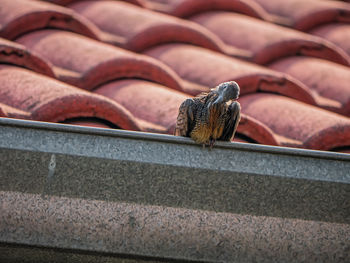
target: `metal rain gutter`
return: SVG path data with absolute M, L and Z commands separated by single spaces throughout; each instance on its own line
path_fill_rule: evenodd
M 115 254 L 184 260 L 219 262 L 248 261 L 278 261 L 299 262 L 304 260 L 327 261 L 348 260 L 350 228 L 350 155 L 337 153 L 249 144 L 218 142 L 212 150 L 195 144 L 189 139 L 166 135 L 86 127 L 12 119 L 0 118 L 0 241 L 4 244 L 14 244 Z

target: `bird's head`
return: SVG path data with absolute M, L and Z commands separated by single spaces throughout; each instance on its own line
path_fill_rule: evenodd
M 220 84 L 212 90 L 218 94 L 218 96 L 213 103 L 215 105 L 217 105 L 221 103 L 225 103 L 231 100 L 235 100 L 238 99 L 240 93 L 240 89 L 238 84 L 234 81 L 228 81 L 230 82 L 225 82 Z

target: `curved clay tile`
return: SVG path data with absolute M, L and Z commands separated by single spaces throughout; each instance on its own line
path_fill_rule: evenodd
M 178 76 L 171 70 L 157 60 L 106 44 L 69 32 L 54 30 L 43 30 L 27 34 L 16 41 L 24 45 L 30 50 L 36 52 L 49 61 L 56 67 L 55 72 L 59 79 L 63 81 L 78 87 L 89 90 L 93 89 L 106 82 L 120 78 L 130 78 L 132 77 L 145 79 L 160 83 L 171 88 L 181 90 Z
M 181 17 L 188 17 L 202 12 L 209 11 L 220 10 L 236 12 L 269 21 L 278 21 L 278 18 L 269 14 L 258 4 L 252 0 L 189 0 L 145 0 L 146 6 L 147 7 L 154 10 L 170 14 L 174 16 Z
M 282 57 L 297 55 L 313 56 L 329 60 L 346 65 L 350 65 L 350 57 L 344 51 L 333 44 L 321 38 L 317 37 L 270 23 L 242 15 L 228 12 L 208 12 L 192 17 L 191 19 L 207 28 L 223 40 L 227 44 L 240 48 L 249 50 L 253 54 L 252 59 L 255 63 L 261 64 L 265 64 Z
M 97 118 L 85 117 L 83 118 L 73 118 L 64 120 L 62 123 L 67 124 L 82 126 L 92 127 L 101 128 L 118 128 L 117 126 L 113 125 L 113 124 Z
M 297 29 L 303 31 L 307 31 L 319 25 L 328 23 L 333 22 L 350 22 L 350 5 L 339 1 L 316 1 L 294 0 L 286 0 L 282 1 L 278 0 L 254 0 L 259 4 L 267 11 L 272 14 L 284 17 L 289 20 L 289 26 Z
M 31 117 L 29 112 L 26 112 L 12 107 L 7 105 L 0 102 L 0 117 L 14 118 L 23 119 L 30 119 Z
M 276 62 L 269 67 L 271 68 L 288 74 L 302 82 L 319 95 L 320 99 L 324 98 L 334 101 L 332 103 L 325 101 L 325 105 L 322 105 L 322 101 L 318 104 L 330 110 L 349 116 L 350 116 L 350 68 L 324 60 L 305 57 L 290 57 Z
M 139 126 L 131 113 L 122 106 L 115 102 L 105 97 L 90 93 L 50 78 L 19 67 L 4 65 L 0 65 L 0 102 L 25 112 L 30 112 L 32 119 L 41 121 L 58 122 L 63 121 L 66 119 L 81 117 L 94 117 L 106 120 L 124 129 L 136 130 L 140 130 Z
M 270 128 L 278 139 L 279 145 L 324 150 L 340 147 L 350 146 L 350 119 L 334 113 L 285 97 L 271 94 L 261 94 L 255 94 L 247 95 L 240 98 L 241 107 L 243 113 L 260 121 Z
M 257 143 L 268 145 L 279 145 L 279 142 L 272 130 L 264 124 L 256 119 L 249 116 L 243 113 L 241 115 L 241 119 L 237 128 L 237 133 L 242 134 L 246 137 L 253 141 Z
M 49 63 L 40 58 L 39 56 L 30 51 L 25 47 L 17 43 L 0 38 L 0 64 L 6 63 L 7 64 L 12 64 L 18 66 L 24 67 L 34 71 L 38 73 L 52 77 L 54 77 L 54 74 Z
M 182 44 L 170 44 L 160 46 L 147 51 L 145 54 L 149 55 L 163 62 L 169 66 L 181 77 L 186 80 L 211 88 L 223 82 L 231 80 L 237 81 L 241 88 L 241 94 L 253 93 L 259 91 L 265 91 L 277 93 L 295 98 L 306 103 L 315 104 L 315 100 L 309 89 L 298 81 L 284 74 L 279 73 L 260 66 L 229 57 L 222 54 L 198 47 Z
M 326 39 L 331 42 L 343 49 L 350 57 L 350 24 L 340 23 L 331 23 L 333 24 L 329 24 L 318 27 L 310 31 L 310 33 Z
M 45 0 L 45 1 L 60 5 L 66 5 L 76 2 L 80 1 L 82 0 Z M 145 4 L 144 5 L 144 0 L 121 0 L 127 2 L 128 2 L 132 4 L 140 6 L 144 6 Z
M 145 123 L 150 123 L 155 124 L 146 130 L 156 131 L 154 129 L 155 125 L 157 125 L 162 128 L 157 132 L 166 132 L 176 121 L 179 107 L 183 101 L 190 97 L 188 95 L 168 88 L 158 84 L 141 80 L 130 79 L 126 80 L 113 81 L 98 88 L 93 92 L 109 98 L 117 102 L 128 110 L 137 118 Z
M 213 34 L 204 28 L 192 22 L 161 14 L 130 4 L 118 1 L 81 1 L 69 6 L 71 8 L 91 21 L 107 34 L 111 34 L 117 38 L 112 37 L 110 43 L 138 52 L 150 47 L 163 43 L 179 42 L 183 42 L 201 46 L 214 50 L 221 51 L 223 48 L 219 45 L 223 45 L 222 41 Z M 118 42 L 113 42 L 114 39 Z
M 14 0 L 1 0 L 0 17 L 0 36 L 9 39 L 14 39 L 21 35 L 31 31 L 46 28 L 57 28 L 72 31 L 96 39 L 98 38 L 99 31 L 95 25 L 76 13 L 69 9 L 40 1 Z

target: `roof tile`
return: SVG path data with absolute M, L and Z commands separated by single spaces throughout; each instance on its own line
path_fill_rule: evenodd
M 14 39 L 21 35 L 31 31 L 46 28 L 56 28 L 68 30 L 97 39 L 99 31 L 95 25 L 83 17 L 69 9 L 40 1 L 12 0 L 1 0 L 0 17 L 0 36 L 9 39 Z
M 51 2 L 55 4 L 62 5 L 67 5 L 75 2 L 82 1 L 80 0 L 45 0 L 43 1 Z M 142 6 L 146 5 L 144 4 L 144 0 L 120 0 L 123 1 L 128 2 L 133 4 L 135 5 Z
M 67 124 L 82 126 L 94 127 L 99 128 L 117 128 L 117 126 L 104 120 L 98 118 L 92 117 L 80 117 L 78 118 L 72 118 L 62 121 L 62 123 Z
M 175 1 L 171 0 L 143 0 L 148 8 L 158 11 L 170 14 L 174 16 L 181 17 L 188 17 L 192 15 L 207 11 L 220 10 L 231 11 L 241 13 L 250 16 L 263 19 L 267 21 L 273 21 L 278 20 L 278 18 L 269 14 L 258 4 L 252 0 L 208 0 L 204 1 L 200 0 L 179 0 Z
M 340 47 L 341 48 L 350 56 L 350 24 L 340 23 L 330 23 L 332 24 L 323 25 L 312 30 L 310 33 L 324 38 Z
M 350 79 L 350 68 L 324 60 L 306 57 L 289 57 L 291 58 L 282 59 L 270 65 L 271 68 L 288 74 L 304 83 L 319 96 L 318 105 L 325 107 L 325 108 L 345 115 L 350 116 L 350 91 L 349 87 Z M 333 99 L 333 103 L 329 101 Z M 324 100 L 328 98 L 328 101 Z
M 95 93 L 103 95 L 117 102 L 128 110 L 137 118 L 144 121 L 146 123 L 152 123 L 163 127 L 158 132 L 167 132 L 171 133 L 170 128 L 176 121 L 179 106 L 183 101 L 189 97 L 188 95 L 168 88 L 158 84 L 141 80 L 130 79 L 126 80 L 113 81 L 94 90 Z
M 11 107 L 16 108 L 25 112 L 30 112 L 32 119 L 37 120 L 55 122 L 63 121 L 66 119 L 81 117 L 94 117 L 104 119 L 124 129 L 140 130 L 139 126 L 129 111 L 117 103 L 105 97 L 93 94 L 58 81 L 22 68 L 8 65 L 0 65 L 0 101 Z
M 284 17 L 289 20 L 288 25 L 299 30 L 303 31 L 307 31 L 319 25 L 332 22 L 350 22 L 350 6 L 349 4 L 337 1 L 316 1 L 294 0 L 287 0 L 283 1 L 277 0 L 254 0 L 259 4 L 266 10 L 272 14 Z
M 104 83 L 115 79 L 133 77 L 146 79 L 160 83 L 175 89 L 181 90 L 180 80 L 176 74 L 162 63 L 149 57 L 137 54 L 72 33 L 58 30 L 43 30 L 27 34 L 16 41 L 24 45 L 29 49 L 38 53 L 44 58 L 51 62 L 56 67 L 55 72 L 60 80 L 84 89 L 90 90 Z
M 234 46 L 239 48 L 246 49 L 253 53 L 253 62 L 260 64 L 265 64 L 281 57 L 293 55 L 300 55 L 313 56 L 326 59 L 346 65 L 350 65 L 350 57 L 341 49 L 335 45 L 321 38 L 317 37 L 295 30 L 286 28 L 246 16 L 229 12 L 208 12 L 195 16 L 190 19 L 204 26 L 210 30 L 223 40 L 226 44 Z
M 201 46 L 218 51 L 224 50 L 226 46 L 211 32 L 195 23 L 170 16 L 157 13 L 128 3 L 113 1 L 80 1 L 69 6 L 80 14 L 92 21 L 102 30 L 106 33 L 117 37 L 111 38 L 111 41 L 108 40 L 108 35 L 105 41 L 138 52 L 161 43 L 178 42 L 183 42 Z
M 17 43 L 0 38 L 0 63 L 11 64 L 24 67 L 32 70 L 38 73 L 40 73 L 54 78 L 54 74 L 50 64 L 46 61 L 45 61 L 36 54 L 30 51 L 25 47 Z
M 17 109 L 2 103 L 0 103 L 0 117 L 16 118 L 23 119 L 31 119 L 30 113 L 28 112 Z
M 256 119 L 268 126 L 275 134 L 279 141 L 280 145 L 285 146 L 300 147 L 313 149 L 326 150 L 332 149 L 338 147 L 346 147 L 350 146 L 350 119 L 334 113 L 285 97 L 277 95 L 260 93 L 243 96 L 239 100 L 242 106 L 242 112 L 247 115 Z
M 241 88 L 241 93 L 244 94 L 260 91 L 267 91 L 281 94 L 292 97 L 311 104 L 315 104 L 315 100 L 310 90 L 301 83 L 288 76 L 266 68 L 223 55 L 203 48 L 182 44 L 169 44 L 156 47 L 145 52 L 145 54 L 149 55 L 163 62 L 169 66 L 184 79 L 211 88 L 222 82 L 233 80 L 237 81 Z

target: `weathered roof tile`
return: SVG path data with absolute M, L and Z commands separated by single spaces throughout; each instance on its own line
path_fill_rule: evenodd
M 334 113 L 282 96 L 270 94 L 253 94 L 244 96 L 239 100 L 241 104 L 243 113 L 258 120 L 270 128 L 276 135 L 281 146 L 288 146 L 324 150 L 329 150 L 338 147 L 348 147 L 350 144 L 350 119 Z
M 291 77 L 262 67 L 217 53 L 206 49 L 184 44 L 169 44 L 156 47 L 145 52 L 145 54 L 149 55 L 163 62 L 169 66 L 181 77 L 189 81 L 211 88 L 222 82 L 233 80 L 237 81 L 241 88 L 241 93 L 244 94 L 260 91 L 267 91 L 281 94 L 292 97 L 311 104 L 315 104 L 315 101 L 309 89 L 302 84 L 294 81 Z
M 268 13 L 258 4 L 252 0 L 208 0 L 204 1 L 200 0 L 180 0 L 176 1 L 170 0 L 143 0 L 148 8 L 158 11 L 170 14 L 174 16 L 183 17 L 188 17 L 192 15 L 207 11 L 220 10 L 231 11 L 245 14 L 246 15 L 270 21 L 278 20 L 278 18 Z
M 253 54 L 252 61 L 259 64 L 265 64 L 285 56 L 298 55 L 312 56 L 322 58 L 346 65 L 350 65 L 350 57 L 341 49 L 335 45 L 321 38 L 310 35 L 296 30 L 290 29 L 276 25 L 253 18 L 230 12 L 206 12 L 190 18 L 192 20 L 204 26 L 210 30 L 223 40 L 226 44 L 243 49 L 247 49 Z
M 134 77 L 146 79 L 160 83 L 175 89 L 181 90 L 178 77 L 167 67 L 158 61 L 148 57 L 140 55 L 87 38 L 83 36 L 68 32 L 56 30 L 44 30 L 31 33 L 16 40 L 24 45 L 29 49 L 36 52 L 49 61 L 56 67 L 55 72 L 60 80 L 84 89 L 90 90 L 108 81 L 120 78 Z
M 307 31 L 319 25 L 328 23 L 333 22 L 350 22 L 350 5 L 339 1 L 316 1 L 294 0 L 287 0 L 283 1 L 277 0 L 253 0 L 262 6 L 265 10 L 272 14 L 284 17 L 289 20 L 288 25 L 299 30 L 303 31 Z
M 147 48 L 158 44 L 170 42 L 186 42 L 191 43 L 215 50 L 220 50 L 221 41 L 216 42 L 217 38 L 212 33 L 201 27 L 193 23 L 170 16 L 164 15 L 127 3 L 116 1 L 81 1 L 71 5 L 69 7 L 95 23 L 99 28 L 105 32 L 118 36 L 117 39 L 121 39 L 121 43 L 113 43 L 125 48 L 136 51 L 141 51 Z
M 0 38 L 0 63 L 11 64 L 24 67 L 39 73 L 52 77 L 54 77 L 54 73 L 50 63 L 44 60 L 39 56 L 36 53 L 32 52 L 25 47 L 17 43 Z
M 95 93 L 103 95 L 117 102 L 128 110 L 137 118 L 146 122 L 155 124 L 162 128 L 157 132 L 164 132 L 169 131 L 170 127 L 175 123 L 180 105 L 185 99 L 189 98 L 189 96 L 183 93 L 176 91 L 155 83 L 141 80 L 128 79 L 126 80 L 113 81 L 98 88 L 93 92 Z
M 30 112 L 32 119 L 37 120 L 55 122 L 60 122 L 70 118 L 85 117 L 94 117 L 104 119 L 124 129 L 140 130 L 139 126 L 129 111 L 119 104 L 105 97 L 90 93 L 50 78 L 19 67 L 4 65 L 0 65 L 0 102 L 24 112 Z
M 97 39 L 99 31 L 95 25 L 83 17 L 77 14 L 73 11 L 69 9 L 40 1 L 7 0 L 1 0 L 0 17 L 0 36 L 12 40 L 25 33 L 35 30 L 46 28 L 57 28 L 71 31 Z
M 340 23 L 330 23 L 332 24 L 328 24 L 317 27 L 314 29 L 310 31 L 310 33 L 326 39 L 331 42 L 343 49 L 350 57 L 350 24 Z
M 323 107 L 329 110 L 337 112 L 345 115 L 350 116 L 350 91 L 349 87 L 350 79 L 350 68 L 324 60 L 307 57 L 289 57 L 291 58 L 282 59 L 270 65 L 270 68 L 286 73 L 292 76 L 300 81 L 310 88 L 311 90 L 317 94 L 318 98 L 316 98 L 318 105 Z

